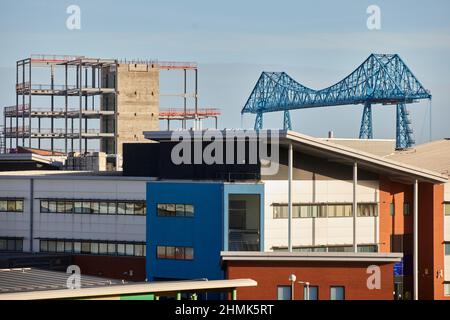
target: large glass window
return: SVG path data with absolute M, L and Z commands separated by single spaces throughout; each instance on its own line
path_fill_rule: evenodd
M 192 247 L 170 246 L 157 246 L 157 258 L 160 259 L 167 259 L 188 260 L 192 260 L 194 257 L 194 252 Z
M 145 243 L 124 242 L 122 243 L 108 243 L 107 241 L 89 240 L 80 241 L 70 240 L 60 240 L 57 239 L 53 240 L 40 240 L 40 252 L 57 252 L 76 253 L 100 255 L 117 255 L 140 256 L 145 256 L 146 252 Z M 3 246 L 8 250 L 22 251 L 22 240 L 8 239 L 4 241 L 4 244 L 0 238 L 0 251 Z
M 345 300 L 345 288 L 342 286 L 331 286 L 330 289 L 330 300 Z
M 23 200 L 7 199 L 0 199 L 0 212 L 23 212 Z
M 146 210 L 145 201 L 138 200 L 117 202 L 115 201 L 85 200 L 40 200 L 40 213 L 66 213 L 89 214 L 113 214 L 142 215 L 146 215 Z M 23 212 L 23 200 L 13 200 L 9 206 L 10 200 L 0 200 L 0 211 L 6 211 L 14 208 L 15 212 Z
M 358 206 L 358 216 L 361 217 L 376 217 L 378 214 L 378 208 L 377 204 L 373 203 L 359 203 Z
M 277 299 L 280 300 L 291 300 L 292 298 L 292 291 L 291 286 L 278 286 L 277 289 Z
M 304 300 L 318 300 L 318 286 L 309 286 L 309 287 L 305 285 L 304 288 Z
M 157 215 L 163 217 L 193 217 L 194 215 L 194 206 L 189 204 L 157 204 Z

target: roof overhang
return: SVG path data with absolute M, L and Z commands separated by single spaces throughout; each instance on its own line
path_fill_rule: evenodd
M 279 144 L 283 146 L 293 145 L 293 149 L 305 153 L 322 158 L 324 158 L 331 162 L 336 162 L 351 165 L 356 162 L 360 168 L 388 176 L 393 180 L 405 183 L 413 183 L 415 179 L 422 182 L 439 183 L 443 183 L 448 182 L 448 176 L 437 172 L 413 166 L 400 162 L 391 160 L 369 153 L 352 148 L 288 130 L 262 130 L 258 131 L 250 130 L 220 130 L 221 135 L 225 138 L 229 135 L 233 135 L 242 136 L 248 139 L 258 139 L 258 134 L 264 133 L 265 138 L 273 133 L 277 134 L 279 139 Z M 184 134 L 190 134 L 191 139 L 194 141 L 202 139 L 204 131 L 180 130 L 178 131 L 145 131 L 143 136 L 147 139 L 159 142 L 178 141 L 177 139 Z M 214 130 L 207 130 L 211 133 Z
M 71 299 L 92 297 L 90 298 L 101 297 L 141 294 L 166 293 L 201 291 L 210 291 L 230 290 L 241 287 L 246 287 L 257 286 L 257 282 L 251 279 L 232 279 L 234 280 L 188 281 L 177 281 L 157 282 L 108 286 L 87 288 L 38 291 L 18 293 L 12 293 L 0 294 L 0 300 L 35 300 L 58 299 Z
M 403 253 L 364 253 L 342 252 L 330 253 L 332 252 L 306 252 L 302 253 L 292 252 L 238 252 L 225 251 L 221 252 L 222 262 L 233 261 L 278 262 L 365 262 L 370 263 L 374 262 L 381 263 L 393 263 L 400 262 L 403 256 Z

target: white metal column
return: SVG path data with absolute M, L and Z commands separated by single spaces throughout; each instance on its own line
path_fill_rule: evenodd
M 289 144 L 288 155 L 288 251 L 292 253 L 292 184 L 293 162 L 293 148 L 291 143 Z
M 413 246 L 413 272 L 414 300 L 418 300 L 418 263 L 418 182 L 417 178 L 414 182 L 414 206 L 413 215 L 414 213 L 413 220 L 413 237 L 414 241 Z
M 353 251 L 357 253 L 357 245 L 356 234 L 357 232 L 356 227 L 357 207 L 357 190 L 358 176 L 357 178 L 358 172 L 358 167 L 357 162 L 354 162 L 353 169 L 353 205 L 352 209 L 353 215 Z

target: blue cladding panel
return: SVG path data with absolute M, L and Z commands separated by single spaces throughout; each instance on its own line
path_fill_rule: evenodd
M 212 279 L 223 279 L 223 272 L 220 265 L 220 252 L 223 247 L 223 183 L 156 182 L 147 182 L 147 248 L 146 267 L 147 277 L 150 281 L 156 278 L 187 279 L 205 278 Z M 179 260 L 157 259 L 156 249 L 157 245 L 194 247 L 194 260 Z M 157 217 L 157 203 L 193 204 L 195 209 L 194 217 Z

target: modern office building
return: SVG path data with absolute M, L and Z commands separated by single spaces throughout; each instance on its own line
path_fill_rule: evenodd
M 262 175 L 263 164 L 207 164 L 175 165 L 170 158 L 176 145 L 170 132 L 145 132 L 146 138 L 160 143 L 145 146 L 147 154 L 158 154 L 141 170 L 157 179 L 147 182 L 147 276 L 151 279 L 210 278 L 233 277 L 236 271 L 233 258 L 235 253 L 246 267 L 239 270 L 239 277 L 253 275 L 255 270 L 272 277 L 261 276 L 257 279 L 260 286 L 270 279 L 277 278 L 283 287 L 289 276 L 283 263 L 294 264 L 293 270 L 323 268 L 336 270 L 335 275 L 348 273 L 350 280 L 338 276 L 327 282 L 321 274 L 312 272 L 309 279 L 301 279 L 317 285 L 320 292 L 329 292 L 333 286 L 344 289 L 346 298 L 364 298 L 377 297 L 367 287 L 365 293 L 351 292 L 366 284 L 368 275 L 364 271 L 369 263 L 382 266 L 385 283 L 391 283 L 378 298 L 391 298 L 394 289 L 398 298 L 445 299 L 450 293 L 446 253 L 449 246 L 444 235 L 444 213 L 448 211 L 449 191 L 448 177 L 445 172 L 394 160 L 402 155 L 394 153 L 388 156 L 376 155 L 340 144 L 314 138 L 289 131 L 279 131 L 280 156 L 279 169 L 275 175 Z M 288 263 L 276 255 L 267 257 L 266 252 L 289 254 Z M 277 287 L 272 283 L 273 287 L 263 297 L 277 298 Z M 131 173 L 139 175 L 137 163 L 129 162 Z M 450 168 L 450 162 L 447 155 L 439 160 L 446 168 Z M 259 251 L 249 256 L 238 256 L 241 251 Z M 192 135 L 192 140 L 201 139 L 203 135 Z M 143 151 L 139 158 L 148 159 Z M 320 298 L 331 297 L 323 293 Z M 448 145 L 449 141 L 445 140 L 441 143 Z M 352 273 L 354 267 L 358 272 Z
M 450 197 L 448 174 L 450 167 L 450 140 L 441 140 L 430 144 L 417 146 L 414 151 L 396 152 L 390 149 L 391 142 L 377 142 L 376 152 L 361 151 L 372 141 L 364 143 L 313 138 L 290 131 L 277 131 L 280 140 L 270 148 L 279 146 L 279 159 L 271 158 L 278 169 L 270 175 L 266 169 L 273 164 L 263 158 L 252 159 L 250 141 L 262 141 L 256 133 L 226 130 L 215 133 L 245 133 L 250 135 L 244 145 L 245 156 L 232 155 L 234 162 L 214 163 L 174 164 L 172 156 L 177 143 L 171 140 L 173 131 L 146 131 L 143 136 L 155 143 L 124 143 L 124 172 L 74 172 L 59 170 L 32 170 L 0 172 L 0 251 L 71 256 L 86 274 L 129 280 L 167 280 L 206 279 L 210 280 L 251 278 L 258 282 L 257 288 L 238 288 L 238 297 L 271 298 L 305 298 L 305 282 L 309 283 L 309 297 L 323 299 L 392 299 L 394 290 L 397 298 L 446 299 L 450 298 L 450 235 L 449 231 Z M 373 264 L 381 269 L 381 289 L 370 289 L 366 284 Z M 298 276 L 292 292 L 289 278 L 292 274 Z M 194 142 L 207 131 L 183 131 L 191 134 L 197 132 Z M 200 150 L 204 153 L 210 143 L 203 141 Z M 232 153 L 224 148 L 224 158 Z M 233 145 L 238 148 L 238 138 Z
M 81 267 L 82 273 L 128 280 L 145 281 L 145 217 L 146 213 L 145 192 L 145 185 L 149 178 L 136 177 L 134 178 L 124 177 L 119 173 L 105 172 L 101 173 L 57 171 L 44 171 L 12 171 L 0 173 L 0 251 L 12 253 L 17 252 L 28 252 L 46 254 L 58 254 L 71 257 L 73 263 Z

